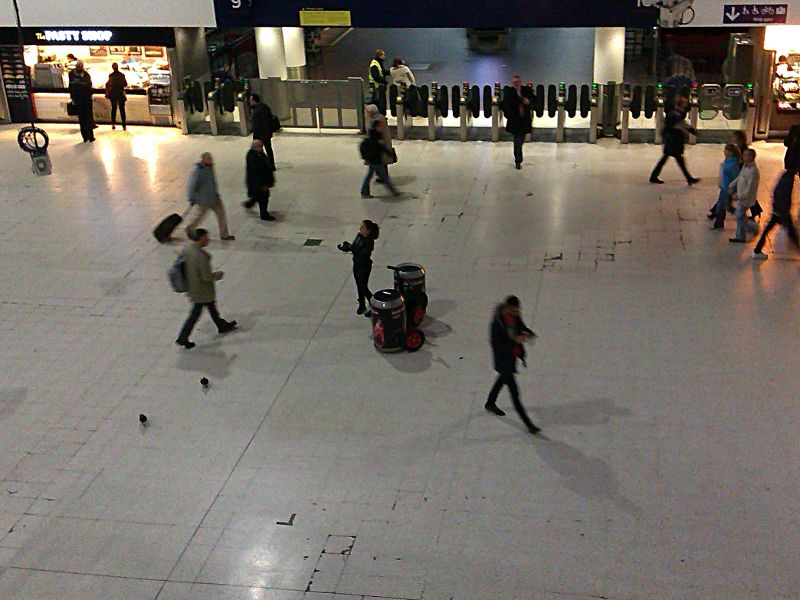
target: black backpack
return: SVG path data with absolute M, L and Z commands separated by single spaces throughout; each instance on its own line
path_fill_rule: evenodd
M 360 157 L 369 164 L 376 164 L 380 162 L 380 151 L 378 145 L 378 141 L 371 137 L 363 139 L 359 146 Z

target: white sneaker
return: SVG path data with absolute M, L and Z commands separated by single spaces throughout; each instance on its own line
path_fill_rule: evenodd
M 753 252 L 752 255 L 752 259 L 755 260 L 766 260 L 768 259 L 768 255 L 762 252 L 757 253 Z

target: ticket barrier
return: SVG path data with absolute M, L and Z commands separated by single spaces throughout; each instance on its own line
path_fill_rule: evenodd
M 468 138 L 468 131 L 471 126 L 472 128 L 473 112 L 470 103 L 472 91 L 468 83 L 465 81 L 459 91 L 459 128 L 460 134 L 459 138 L 461 142 L 466 142 Z
M 207 96 L 207 100 L 209 115 L 209 121 L 212 135 L 216 136 L 228 133 L 234 127 L 234 86 L 233 82 L 229 80 L 223 83 L 217 79 L 214 84 L 214 88 Z
M 632 86 L 627 83 L 623 83 L 621 87 L 621 94 L 620 98 L 621 106 L 620 137 L 621 143 L 625 144 L 629 144 L 630 115 L 632 102 Z
M 185 77 L 181 88 L 178 93 L 177 114 L 182 133 L 186 135 L 206 131 L 206 106 L 203 94 L 203 87 L 200 81 L 192 79 L 190 76 Z
M 689 114 L 689 118 L 690 126 L 696 131 L 698 126 L 699 104 L 698 84 L 693 82 L 690 89 L 689 104 L 690 111 Z M 697 134 L 690 134 L 688 140 L 689 145 L 695 145 L 697 142 Z
M 241 81 L 241 89 L 236 96 L 236 102 L 238 110 L 239 120 L 239 132 L 242 137 L 246 137 L 250 135 L 252 131 L 251 112 L 249 101 L 250 95 L 249 82 L 248 78 Z
M 443 126 L 443 119 L 447 117 L 449 113 L 449 96 L 447 86 L 441 86 L 436 82 L 432 82 L 430 93 L 427 104 L 428 126 L 428 141 L 435 141 L 438 128 Z
M 495 82 L 491 99 L 491 122 L 492 132 L 491 136 L 492 142 L 498 142 L 500 139 L 500 130 L 504 125 L 504 117 L 501 106 L 503 99 L 503 91 L 499 82 Z
M 557 90 L 556 103 L 557 124 L 556 129 L 556 143 L 565 143 L 565 137 L 566 109 L 565 104 L 567 99 L 566 94 L 566 87 L 564 82 L 559 82 Z
M 600 94 L 600 89 L 599 84 L 593 82 L 591 86 L 589 98 L 590 126 L 589 133 L 589 143 L 593 144 L 597 143 L 597 136 L 599 124 L 600 110 L 599 102 Z M 581 102 L 581 111 L 583 114 L 584 95 L 582 85 Z
M 752 143 L 756 110 L 755 109 L 755 91 L 752 83 L 746 84 L 728 84 L 724 86 L 723 95 L 726 100 L 722 112 L 726 119 L 741 122 L 741 129 L 745 132 L 745 136 L 748 144 Z
M 663 130 L 665 122 L 665 96 L 663 83 L 657 83 L 655 91 L 655 144 L 659 145 L 662 144 Z

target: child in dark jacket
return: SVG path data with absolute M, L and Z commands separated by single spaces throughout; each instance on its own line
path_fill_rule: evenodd
M 527 427 L 531 434 L 537 434 L 540 430 L 529 418 L 524 407 L 520 401 L 518 387 L 514 376 L 516 372 L 516 362 L 519 358 L 525 365 L 525 353 L 523 342 L 537 336 L 534 332 L 526 326 L 521 317 L 520 300 L 515 296 L 509 296 L 504 303 L 497 307 L 490 329 L 490 336 L 494 359 L 494 367 L 499 376 L 491 390 L 485 406 L 486 410 L 502 417 L 506 413 L 496 406 L 496 402 L 500 391 L 504 385 L 508 385 L 514 406 L 520 418 Z
M 353 253 L 353 272 L 358 294 L 358 305 L 357 314 L 372 317 L 371 312 L 365 304 L 373 298 L 368 286 L 372 264 L 371 255 L 374 248 L 374 240 L 378 239 L 380 230 L 378 225 L 370 220 L 364 220 L 360 226 L 359 232 L 352 243 L 342 242 L 338 247 L 341 251 Z
M 800 244 L 798 241 L 798 235 L 792 220 L 790 212 L 795 173 L 795 170 L 786 170 L 780 177 L 773 192 L 773 201 L 772 214 L 770 220 L 764 229 L 752 255 L 753 260 L 765 260 L 769 257 L 762 250 L 769 232 L 777 223 L 787 229 L 788 235 L 796 247 L 800 248 Z

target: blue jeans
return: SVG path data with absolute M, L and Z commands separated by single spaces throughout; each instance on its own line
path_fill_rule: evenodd
M 724 224 L 727 211 L 729 195 L 726 189 L 720 188 L 719 195 L 717 201 L 713 209 L 716 218 L 714 224 L 716 226 L 723 226 Z
M 735 238 L 745 240 L 748 232 L 754 233 L 758 230 L 754 220 L 747 218 L 748 207 L 744 207 L 739 203 L 737 203 L 735 214 L 737 225 Z
M 398 193 L 389 176 L 387 165 L 379 164 L 369 164 L 367 173 L 363 181 L 361 189 L 361 195 L 366 196 L 370 195 L 370 183 L 374 174 L 377 174 L 381 178 L 392 194 L 397 195 Z

